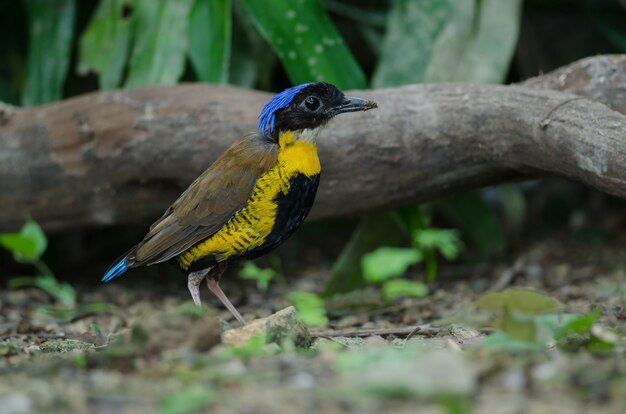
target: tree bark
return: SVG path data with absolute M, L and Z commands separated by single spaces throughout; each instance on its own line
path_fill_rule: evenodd
M 370 91 L 354 91 L 349 93 L 378 102 L 378 110 L 346 115 L 332 121 L 317 139 L 323 168 L 322 181 L 311 218 L 343 217 L 425 201 L 461 190 L 507 181 L 551 175 L 563 176 L 621 197 L 626 197 L 626 117 L 617 111 L 626 113 L 626 56 L 603 56 L 587 59 L 516 86 L 453 84 L 416 85 Z M 19 109 L 0 104 L 0 205 L 0 229 L 16 229 L 29 214 L 48 231 L 132 223 L 148 223 L 158 217 L 189 183 L 214 161 L 236 137 L 256 128 L 256 116 L 271 94 L 231 87 L 184 83 L 176 86 L 93 93 L 45 106 Z

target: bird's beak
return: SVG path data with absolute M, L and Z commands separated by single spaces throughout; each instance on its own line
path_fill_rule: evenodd
M 354 97 L 345 96 L 341 104 L 338 105 L 331 108 L 329 112 L 334 116 L 338 114 L 343 113 L 359 111 L 366 111 L 375 108 L 377 108 L 377 104 L 375 102 Z

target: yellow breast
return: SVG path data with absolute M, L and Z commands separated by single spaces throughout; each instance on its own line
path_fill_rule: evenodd
M 234 214 L 224 226 L 206 240 L 194 246 L 179 256 L 178 261 L 180 267 L 186 271 L 196 260 L 211 254 L 220 262 L 232 257 L 241 255 L 247 251 L 262 246 L 268 236 L 271 232 L 275 222 L 278 208 L 276 201 L 278 193 L 288 194 L 290 187 L 290 179 L 299 174 L 311 177 L 320 173 L 321 168 L 316 146 L 314 140 L 299 136 L 302 132 L 295 133 L 291 131 L 280 133 L 279 140 L 280 148 L 277 159 L 277 164 L 258 178 L 252 193 L 243 208 Z

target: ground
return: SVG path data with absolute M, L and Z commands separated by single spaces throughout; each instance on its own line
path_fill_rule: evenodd
M 183 279 L 147 290 L 146 285 L 126 279 L 106 286 L 74 283 L 78 298 L 75 313 L 49 313 L 59 305 L 39 288 L 4 289 L 0 296 L 2 311 L 0 354 L 0 413 L 61 412 L 179 413 L 198 412 L 286 413 L 299 412 L 352 413 L 406 412 L 553 413 L 623 413 L 626 406 L 626 315 L 625 238 L 618 235 L 600 243 L 577 239 L 567 233 L 538 239 L 519 247 L 511 258 L 479 264 L 443 264 L 430 294 L 422 298 L 405 298 L 383 305 L 375 288 L 327 301 L 330 323 L 326 329 L 311 329 L 312 345 L 298 348 L 289 340 L 270 345 L 255 339 L 240 349 L 220 344 L 221 331 L 235 325 L 227 312 L 211 304 L 198 311 L 187 296 Z M 472 303 L 487 292 L 515 287 L 533 288 L 559 301 L 553 317 L 587 314 L 595 309 L 601 314 L 588 332 L 519 348 L 515 341 L 487 346 L 484 338 L 496 338 L 489 322 L 476 317 Z M 224 284 L 248 319 L 265 316 L 290 305 L 285 293 L 322 286 L 330 268 L 325 264 L 309 266 L 287 280 L 273 282 L 267 292 L 259 292 L 254 283 L 238 281 L 233 274 Z M 595 340 L 610 345 L 607 351 L 589 345 Z

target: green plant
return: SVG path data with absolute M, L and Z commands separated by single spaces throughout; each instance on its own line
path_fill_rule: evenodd
M 427 282 L 431 283 L 435 280 L 437 268 L 437 253 L 449 260 L 456 259 L 462 245 L 457 231 L 453 230 L 434 228 L 430 226 L 429 219 L 420 207 L 412 207 L 397 211 L 393 215 L 399 227 L 407 236 L 411 243 L 411 247 L 381 247 L 363 256 L 361 262 L 364 279 L 369 283 L 381 282 L 404 275 L 411 266 L 423 262 L 425 265 Z M 422 296 L 427 293 L 421 286 L 412 281 L 413 285 L 405 282 L 394 281 L 390 288 L 383 288 L 383 292 L 396 296 L 401 294 L 401 287 L 407 287 L 406 296 Z M 384 295 L 389 299 L 388 295 Z
M 299 320 L 309 327 L 323 327 L 328 323 L 328 319 L 326 316 L 326 310 L 323 299 L 317 295 L 309 292 L 304 292 L 296 291 L 288 294 L 288 298 L 293 304 L 296 309 Z
M 34 277 L 20 277 L 14 278 L 9 281 L 9 287 L 16 289 L 20 288 L 31 287 L 41 289 L 47 293 L 56 301 L 65 307 L 72 308 L 76 306 L 76 296 L 75 291 L 72 286 L 65 282 L 60 282 L 51 274 L 49 275 L 42 275 Z
M 239 276 L 243 279 L 250 280 L 256 280 L 258 289 L 262 291 L 266 291 L 269 285 L 269 282 L 279 274 L 272 268 L 259 268 L 257 265 L 250 261 L 246 261 L 239 272 Z
M 489 348 L 506 349 L 513 351 L 540 350 L 552 343 L 565 350 L 575 350 L 580 348 L 596 351 L 609 350 L 614 348 L 618 337 L 597 323 L 602 313 L 598 310 L 582 315 L 557 313 L 557 302 L 551 297 L 539 292 L 522 289 L 507 289 L 501 292 L 484 294 L 473 303 L 477 310 L 489 313 L 492 317 L 491 325 L 498 330 L 482 341 L 482 346 Z
M 30 218 L 19 232 L 9 233 L 0 233 L 0 245 L 11 252 L 16 261 L 33 265 L 41 275 L 34 277 L 22 277 L 14 278 L 8 282 L 11 288 L 33 287 L 38 288 L 44 291 L 62 305 L 66 307 L 74 307 L 76 303 L 75 292 L 73 288 L 68 284 L 57 280 L 50 269 L 40 258 L 45 251 L 48 243 L 44 233 L 38 224 Z
M 458 256 L 462 244 L 459 237 L 459 232 L 455 230 L 434 228 L 430 224 L 430 218 L 421 208 L 416 207 L 407 209 L 405 214 L 399 213 L 400 219 L 404 221 L 414 249 L 421 253 L 426 267 L 426 279 L 429 284 L 435 281 L 437 269 L 437 263 L 436 252 L 440 253 L 444 258 L 450 261 L 455 260 Z
M 39 312 L 63 321 L 69 321 L 82 314 L 93 313 L 113 312 L 116 308 L 111 304 L 95 302 L 77 304 L 75 290 L 70 284 L 58 281 L 50 269 L 41 259 L 48 245 L 47 238 L 38 224 L 30 218 L 19 232 L 8 233 L 0 233 L 0 245 L 12 253 L 16 261 L 33 265 L 40 274 L 34 277 L 25 276 L 13 278 L 9 282 L 9 288 L 20 288 L 31 287 L 43 290 L 52 297 L 56 305 L 52 306 L 40 306 Z
M 423 260 L 423 256 L 420 251 L 410 248 L 383 247 L 363 256 L 361 264 L 365 280 L 369 283 L 381 283 L 383 297 L 387 302 L 403 296 L 418 297 L 423 297 L 428 293 L 428 289 L 423 283 L 401 279 L 394 279 L 405 274 L 410 266 Z
M 84 76 L 95 72 L 100 89 L 175 84 L 185 75 L 202 82 L 231 83 L 249 87 L 263 81 L 265 74 L 274 69 L 276 60 L 280 60 L 293 84 L 316 80 L 327 81 L 345 89 L 367 87 L 366 77 L 320 2 L 316 0 L 297 1 L 293 0 L 266 1 L 228 0 L 100 0 L 93 9 L 74 0 L 45 1 L 25 0 L 23 4 L 29 23 L 29 45 L 27 58 L 15 59 L 9 73 L 14 73 L 14 79 L 0 79 L 0 99 L 10 98 L 16 85 L 21 91 L 21 104 L 35 105 L 61 100 L 67 79 L 72 75 L 70 66 L 74 43 L 78 45 L 77 75 Z M 92 11 L 88 22 L 77 23 L 77 18 L 84 18 L 84 9 Z M 82 26 L 86 28 L 79 34 L 76 29 Z
M 0 233 L 0 245 L 12 253 L 16 261 L 24 263 L 29 263 L 33 265 L 44 275 L 51 275 L 52 273 L 48 267 L 40 259 L 41 255 L 44 253 L 47 247 L 47 240 L 42 230 L 38 224 L 29 218 L 19 232 L 12 232 Z

